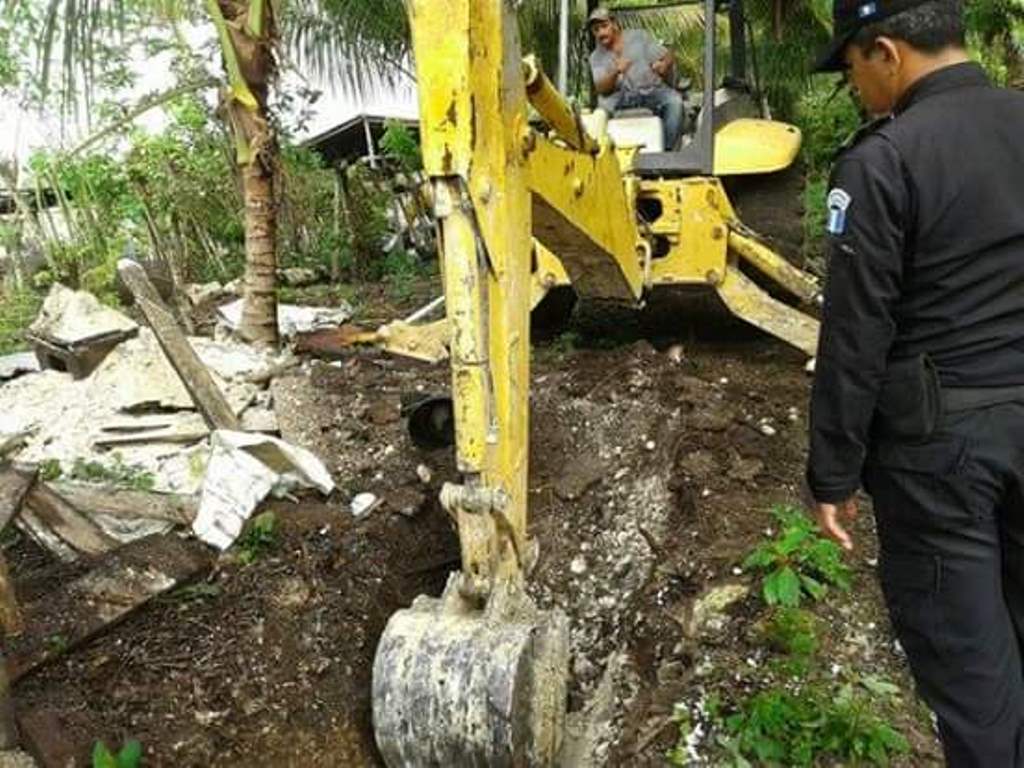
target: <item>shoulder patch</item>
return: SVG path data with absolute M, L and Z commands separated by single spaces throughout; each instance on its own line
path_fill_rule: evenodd
M 844 233 L 846 228 L 846 212 L 852 201 L 852 197 L 844 189 L 836 187 L 829 191 L 827 198 L 827 209 L 828 213 L 827 232 L 833 235 L 840 235 Z

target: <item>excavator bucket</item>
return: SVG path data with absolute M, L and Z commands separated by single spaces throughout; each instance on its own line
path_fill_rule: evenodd
M 453 578 L 445 595 L 438 599 L 421 596 L 410 607 L 391 616 L 376 654 L 373 671 L 374 736 L 388 766 L 459 766 L 487 768 L 552 765 L 559 750 L 565 709 L 568 627 L 564 614 L 539 612 L 522 592 L 505 591 L 491 596 L 484 610 L 466 610 L 457 591 L 457 576 Z

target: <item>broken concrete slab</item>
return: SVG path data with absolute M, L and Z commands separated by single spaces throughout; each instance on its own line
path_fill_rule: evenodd
M 55 482 L 46 484 L 88 517 L 102 516 L 129 521 L 144 519 L 176 525 L 191 525 L 198 510 L 198 497 L 190 495 L 158 493 L 69 482 Z
M 32 346 L 40 367 L 68 372 L 76 379 L 87 377 L 118 344 L 137 333 L 138 327 L 134 321 L 113 309 L 103 305 L 89 292 L 72 290 L 58 284 L 51 289 L 38 316 L 24 335 Z
M 39 372 L 41 369 L 37 356 L 32 352 L 22 352 L 7 355 L 0 357 L 0 382 L 9 380 L 25 374 Z
M 171 535 L 155 535 L 127 544 L 106 556 L 95 568 L 64 587 L 26 606 L 24 610 L 27 630 L 8 644 L 7 650 L 10 678 L 17 680 L 47 661 L 74 648 L 123 619 L 151 599 L 198 575 L 208 567 L 211 560 L 208 550 L 201 544 Z
M 320 280 L 320 276 L 316 270 L 308 268 L 296 267 L 286 268 L 278 270 L 278 276 L 285 285 L 293 287 L 304 287 L 315 284 Z
M 216 281 L 200 284 L 194 283 L 186 285 L 184 290 L 185 294 L 192 306 L 197 307 L 213 301 L 229 294 L 221 283 Z
M 118 547 L 120 542 L 109 536 L 94 522 L 80 512 L 69 502 L 51 488 L 43 484 L 36 484 L 28 493 L 16 521 L 19 527 L 39 544 L 66 562 L 73 562 L 81 555 L 95 556 L 109 552 Z
M 101 303 L 88 291 L 74 291 L 60 284 L 54 284 L 45 300 L 39 314 L 28 330 L 32 335 L 59 345 L 74 346 L 104 337 L 133 333 L 138 330 L 138 325 L 125 315 Z

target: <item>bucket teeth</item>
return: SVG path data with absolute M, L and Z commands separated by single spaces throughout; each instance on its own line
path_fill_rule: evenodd
M 771 297 L 737 268 L 730 266 L 723 278 L 715 287 L 722 300 L 731 312 L 743 320 L 793 346 L 812 357 L 816 354 L 820 325 L 817 320 Z

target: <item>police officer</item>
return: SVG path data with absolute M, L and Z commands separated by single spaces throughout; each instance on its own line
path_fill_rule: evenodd
M 846 548 L 853 549 L 848 524 L 856 514 L 855 494 L 861 485 L 872 495 L 880 545 L 880 577 L 893 627 L 908 657 L 920 693 L 935 712 L 949 766 L 1024 766 L 1024 681 L 1020 651 L 1024 630 L 1024 95 L 994 87 L 966 54 L 959 0 L 834 0 L 834 38 L 817 66 L 821 71 L 843 71 L 866 110 L 879 118 L 837 158 L 828 195 L 829 273 L 812 399 L 808 482 L 822 529 Z

